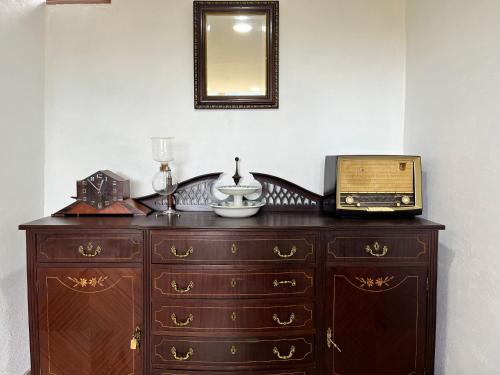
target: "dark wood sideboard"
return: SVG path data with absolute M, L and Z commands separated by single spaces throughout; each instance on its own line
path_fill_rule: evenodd
M 157 217 L 89 217 L 45 218 L 20 226 L 27 234 L 28 287 L 32 374 L 53 375 L 323 375 L 433 375 L 435 328 L 435 311 L 438 232 L 444 226 L 421 219 L 375 220 L 338 219 L 321 214 L 314 196 L 296 199 L 297 204 L 283 206 L 283 196 L 255 217 L 243 219 L 224 219 L 210 212 L 184 212 L 179 218 Z M 312 194 L 282 181 L 280 192 Z M 137 337 L 137 347 L 130 341 Z M 148 201 L 160 200 L 152 195 Z

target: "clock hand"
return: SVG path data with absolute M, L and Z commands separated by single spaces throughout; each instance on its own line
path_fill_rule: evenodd
M 100 190 L 96 187 L 97 186 L 93 184 L 90 180 L 91 179 L 87 179 L 87 180 L 96 190 Z
M 98 192 L 100 193 L 102 187 L 104 182 L 104 180 L 101 180 L 101 182 L 99 186 Z

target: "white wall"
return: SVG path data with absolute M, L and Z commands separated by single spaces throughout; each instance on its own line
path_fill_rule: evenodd
M 176 136 L 179 148 L 177 169 L 180 179 L 222 170 L 233 172 L 233 157 L 241 156 L 243 169 L 271 173 L 288 179 L 322 194 L 324 155 L 343 153 L 400 153 L 402 149 L 404 110 L 405 24 L 404 1 L 398 0 L 288 0 L 281 2 L 280 110 L 226 111 L 193 110 L 192 2 L 181 0 L 113 0 L 112 5 L 52 6 L 47 11 L 46 122 L 46 156 L 45 211 L 51 213 L 72 201 L 68 197 L 75 194 L 75 181 L 99 169 L 108 168 L 131 178 L 133 194 L 137 196 L 152 192 L 150 181 L 157 168 L 151 157 L 149 136 L 162 135 Z
M 25 251 L 24 233 L 16 229 L 20 223 L 40 217 L 43 213 L 43 181 L 44 137 L 43 133 L 44 115 L 43 83 L 44 79 L 44 7 L 40 4 L 42 0 L 0 0 L 0 172 L 1 176 L 0 193 L 0 375 L 22 375 L 29 367 L 29 359 Z
M 426 173 L 426 216 L 447 224 L 447 230 L 441 234 L 438 291 L 438 323 L 436 375 L 497 375 L 500 367 L 500 237 L 498 227 L 500 219 L 500 201 L 498 193 L 500 182 L 500 3 L 496 0 L 407 0 L 407 30 L 408 36 L 405 152 L 422 154 Z

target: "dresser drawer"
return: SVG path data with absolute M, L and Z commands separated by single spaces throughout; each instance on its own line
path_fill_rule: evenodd
M 154 332 L 211 332 L 215 331 L 220 332 L 252 331 L 251 332 L 313 329 L 313 304 L 306 302 L 291 303 L 287 302 L 276 303 L 268 300 L 255 302 L 245 301 L 213 301 L 207 302 L 203 301 L 181 301 L 177 300 L 160 303 L 153 303 L 152 318 Z
M 281 370 L 249 371 L 224 371 L 222 374 L 225 375 L 314 375 L 316 371 L 312 368 L 306 369 L 298 369 L 294 368 L 289 370 Z M 154 368 L 152 374 L 155 375 L 221 375 L 220 370 L 219 372 L 205 371 L 202 372 L 198 371 L 172 370 L 166 369 Z
M 313 345 L 314 341 L 312 335 L 298 338 L 268 338 L 264 339 L 252 338 L 235 338 L 231 339 L 207 338 L 171 338 L 159 336 L 152 336 L 152 361 L 156 364 L 167 364 L 195 368 L 195 366 L 252 366 L 257 367 L 261 366 L 292 365 L 303 365 L 314 361 Z
M 315 247 L 318 240 L 318 235 L 310 232 L 300 232 L 266 233 L 248 234 L 248 232 L 235 232 L 221 234 L 212 232 L 200 232 L 192 235 L 172 234 L 161 231 L 153 231 L 151 235 L 152 259 L 153 263 L 208 263 L 212 262 L 221 263 L 256 262 L 315 262 Z
M 43 262 L 142 262 L 143 254 L 143 237 L 142 232 L 138 231 L 95 233 L 91 231 L 69 232 L 58 232 L 42 233 L 37 235 L 37 249 L 38 261 Z
M 153 298 L 170 297 L 182 297 L 186 298 L 199 297 L 224 298 L 239 297 L 263 297 L 306 296 L 314 294 L 314 270 L 278 270 L 274 269 L 242 270 L 209 269 L 183 270 L 176 268 L 158 268 L 152 270 L 152 290 Z
M 361 260 L 365 260 L 384 261 L 388 260 L 411 261 L 424 261 L 428 260 L 429 238 L 428 234 L 398 234 L 379 232 L 381 233 L 372 233 L 365 235 L 360 235 L 359 232 L 342 232 L 328 237 L 327 242 L 328 261 Z

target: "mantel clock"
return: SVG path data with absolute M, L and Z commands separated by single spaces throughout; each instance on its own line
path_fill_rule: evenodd
M 84 179 L 77 181 L 77 199 L 90 205 L 98 210 L 102 210 L 119 201 L 122 201 L 130 198 L 130 182 L 116 174 L 108 170 L 101 171 L 98 171 Z
M 77 191 L 76 202 L 75 202 L 52 215 L 54 216 L 104 215 L 147 215 L 151 210 L 130 198 L 130 181 L 108 170 L 100 170 L 81 180 L 77 181 Z

